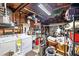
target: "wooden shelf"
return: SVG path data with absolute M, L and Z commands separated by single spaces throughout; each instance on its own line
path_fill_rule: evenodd
M 1 28 L 0 31 L 0 35 L 12 34 L 11 33 L 13 34 L 15 33 L 19 34 L 17 33 L 22 33 L 22 28 L 20 27 L 16 29 L 14 28 Z

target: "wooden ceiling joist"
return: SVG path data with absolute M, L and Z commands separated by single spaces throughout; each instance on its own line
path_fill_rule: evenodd
M 15 10 L 14 12 L 16 12 L 23 4 L 22 2 Z
M 27 3 L 21 3 L 16 9 L 14 12 L 19 11 L 29 4 L 30 3 L 25 4 Z

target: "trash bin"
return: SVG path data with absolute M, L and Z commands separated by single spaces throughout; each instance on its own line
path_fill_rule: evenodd
M 56 55 L 55 48 L 53 47 L 47 47 L 45 51 L 46 56 L 55 56 Z

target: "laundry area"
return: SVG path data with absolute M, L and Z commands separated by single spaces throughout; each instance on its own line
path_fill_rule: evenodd
M 79 56 L 79 3 L 0 3 L 0 56 Z

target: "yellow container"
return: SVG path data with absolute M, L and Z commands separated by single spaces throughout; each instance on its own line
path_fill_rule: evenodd
M 22 41 L 19 37 L 17 41 L 17 45 L 19 48 L 22 44 Z

